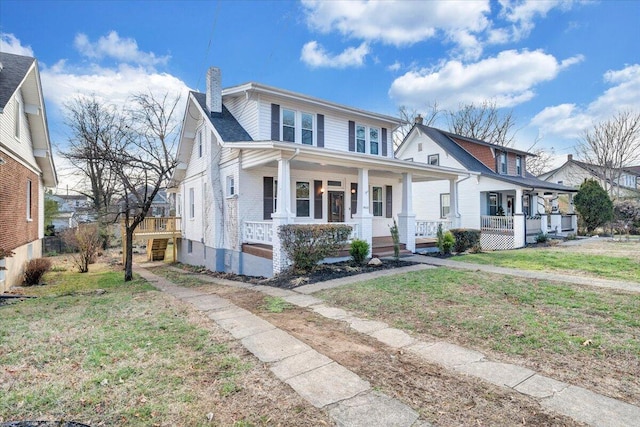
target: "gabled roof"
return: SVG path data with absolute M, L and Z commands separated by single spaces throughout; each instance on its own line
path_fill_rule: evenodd
M 574 165 L 584 170 L 596 178 L 604 180 L 615 187 L 619 187 L 631 191 L 638 191 L 636 188 L 628 187 L 612 182 L 610 178 L 606 177 L 602 167 L 598 165 L 596 165 L 571 158 L 569 158 L 566 162 L 559 167 L 550 171 L 540 175 L 543 179 L 547 179 L 557 172 L 571 165 Z M 631 166 L 629 167 L 623 167 L 622 171 L 640 177 L 640 166 Z
M 0 52 L 0 63 L 2 64 L 2 68 L 0 71 L 0 113 L 2 111 L 12 96 L 24 80 L 32 65 L 35 61 L 35 58 L 18 55 L 8 53 Z
M 418 129 L 439 145 L 466 169 L 494 179 L 518 185 L 523 187 L 573 192 L 578 190 L 558 184 L 556 184 L 541 180 L 528 173 L 524 176 L 506 175 L 500 174 L 489 168 L 457 143 L 454 138 L 489 146 L 494 147 L 499 150 L 504 150 L 529 155 L 529 153 L 504 147 L 465 137 L 423 125 L 417 124 L 413 127 Z
M 212 113 L 208 114 L 210 121 L 222 139 L 226 142 L 253 141 L 253 140 L 249 134 L 240 124 L 223 104 L 222 109 L 222 113 Z M 205 114 L 208 110 L 206 103 L 206 94 L 192 91 L 191 93 L 199 104 Z

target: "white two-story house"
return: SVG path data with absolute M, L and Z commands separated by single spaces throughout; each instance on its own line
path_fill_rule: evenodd
M 288 263 L 280 245 L 277 230 L 280 225 L 292 223 L 346 223 L 352 226 L 352 237 L 366 240 L 373 246 L 377 237 L 389 237 L 394 218 L 399 226 L 402 243 L 407 250 L 416 251 L 415 217 L 412 205 L 412 182 L 435 180 L 457 181 L 461 171 L 452 168 L 404 161 L 394 158 L 391 135 L 400 122 L 395 118 L 256 83 L 249 83 L 222 90 L 219 69 L 211 68 L 207 73 L 207 93 L 191 92 L 188 97 L 178 149 L 178 165 L 170 185 L 176 193 L 176 216 L 181 217 L 181 237 L 177 242 L 177 259 L 185 263 L 205 266 L 211 270 L 269 277 L 287 267 Z

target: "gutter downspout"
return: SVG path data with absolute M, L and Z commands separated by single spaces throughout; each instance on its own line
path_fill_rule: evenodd
M 455 184 L 456 196 L 457 200 L 456 201 L 456 212 L 454 212 L 455 217 L 460 219 L 461 215 L 459 211 L 459 195 L 458 184 L 469 179 L 472 175 L 471 174 L 467 174 L 467 176 L 463 178 L 456 180 Z

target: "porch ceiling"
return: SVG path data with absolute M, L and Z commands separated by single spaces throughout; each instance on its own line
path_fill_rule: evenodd
M 397 178 L 400 173 L 411 173 L 414 182 L 456 179 L 460 176 L 466 176 L 470 174 L 465 170 L 429 165 L 425 164 L 358 153 L 347 152 L 314 147 L 302 146 L 298 144 L 284 143 L 268 141 L 269 142 L 239 143 L 227 144 L 228 147 L 239 149 L 248 154 L 247 156 L 242 156 L 242 169 L 249 169 L 257 167 L 277 167 L 278 159 L 291 159 L 291 169 L 299 169 L 307 171 L 314 171 L 333 172 L 343 174 L 357 174 L 358 169 L 369 169 L 369 176 L 380 177 Z

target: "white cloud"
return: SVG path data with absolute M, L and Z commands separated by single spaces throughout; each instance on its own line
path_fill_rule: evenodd
M 540 51 L 524 51 L 506 50 L 495 56 L 475 63 L 467 64 L 454 60 L 443 63 L 434 68 L 411 71 L 398 78 L 392 83 L 389 93 L 398 105 L 417 107 L 436 100 L 442 108 L 454 109 L 461 103 L 480 103 L 489 99 L 495 101 L 498 107 L 511 107 L 529 100 L 535 96 L 534 87 L 541 82 L 554 79 L 561 70 L 582 60 L 581 55 L 558 62 L 554 56 Z
M 395 61 L 394 63 L 388 66 L 387 65 L 387 70 L 394 72 L 395 72 L 399 71 L 402 66 L 400 62 L 399 61 Z
M 13 34 L 9 33 L 0 33 L 0 51 L 7 53 L 17 54 L 18 55 L 34 57 L 34 53 L 31 46 L 23 46 L 19 40 Z
M 311 67 L 316 68 L 324 67 L 329 68 L 336 68 L 359 67 L 363 65 L 365 57 L 369 54 L 369 46 L 364 41 L 359 47 L 349 47 L 339 54 L 335 55 L 330 54 L 320 45 L 315 41 L 310 41 L 303 46 L 301 53 L 301 60 Z
M 499 0 L 501 7 L 500 16 L 508 22 L 512 24 L 510 30 L 508 39 L 511 41 L 517 41 L 527 37 L 535 26 L 534 20 L 539 17 L 543 18 L 546 17 L 547 13 L 553 9 L 558 8 L 565 10 L 570 9 L 574 1 L 570 0 Z
M 470 46 L 477 51 L 478 44 L 475 36 L 489 27 L 487 16 L 490 12 L 489 0 L 471 2 L 399 1 L 333 1 L 303 0 L 308 26 L 323 33 L 336 31 L 345 36 L 370 42 L 376 41 L 397 46 L 406 46 L 438 36 L 443 35 L 447 40 L 457 43 L 457 49 L 465 51 L 464 56 L 468 56 L 464 48 Z
M 532 118 L 530 125 L 539 127 L 542 133 L 549 135 L 555 135 L 567 138 L 574 138 L 579 136 L 582 132 L 597 122 L 608 119 L 617 112 L 623 110 L 633 110 L 638 111 L 639 107 L 638 100 L 640 96 L 640 64 L 632 64 L 620 70 L 609 70 L 603 75 L 604 82 L 613 85 L 585 107 L 581 107 L 575 104 L 568 103 L 547 107 Z
M 121 38 L 116 31 L 112 31 L 105 36 L 101 36 L 96 42 L 91 42 L 86 34 L 80 33 L 76 35 L 74 42 L 74 47 L 83 55 L 91 59 L 96 59 L 111 58 L 121 62 L 146 66 L 165 65 L 171 56 L 157 56 L 152 52 L 144 52 L 139 49 L 136 40 L 129 38 Z

